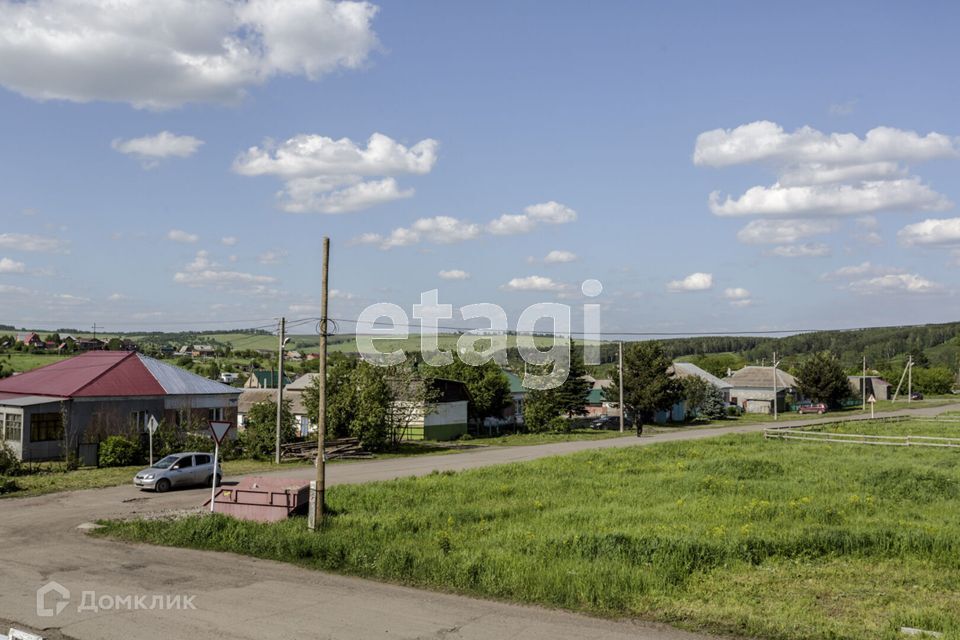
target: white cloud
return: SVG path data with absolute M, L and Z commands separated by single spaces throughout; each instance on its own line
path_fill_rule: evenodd
M 242 175 L 251 176 L 273 175 L 284 181 L 284 188 L 278 193 L 281 209 L 295 213 L 316 212 L 333 214 L 360 210 L 374 205 L 412 196 L 414 189 L 401 189 L 393 176 L 403 174 L 423 175 L 431 171 L 437 159 L 437 140 L 425 139 L 408 148 L 383 134 L 373 133 L 363 148 L 347 138 L 336 140 L 325 136 L 304 134 L 293 137 L 278 145 L 268 141 L 261 147 L 252 147 L 235 159 L 232 170 Z
M 949 200 L 910 174 L 904 164 L 960 155 L 957 139 L 934 132 L 923 136 L 915 132 L 886 127 L 873 128 L 863 138 L 851 133 L 826 134 L 805 126 L 789 134 L 774 122 L 761 121 L 726 130 L 718 129 L 698 135 L 694 153 L 694 163 L 702 166 L 723 167 L 741 164 L 760 164 L 771 167 L 778 175 L 777 182 L 770 186 L 753 186 L 738 197 L 722 197 L 718 191 L 710 194 L 709 207 L 718 216 L 764 215 L 777 216 L 853 215 L 894 210 L 942 210 L 952 206 Z
M 831 116 L 845 116 L 850 115 L 854 112 L 857 102 L 856 98 L 840 103 L 833 103 L 830 105 L 828 110 Z
M 820 243 L 804 243 L 778 246 L 764 252 L 765 255 L 777 257 L 792 258 L 825 257 L 831 255 L 831 250 L 828 245 Z
M 264 252 L 258 256 L 258 263 L 266 265 L 279 264 L 283 259 L 287 257 L 288 253 L 282 250 L 270 250 Z
M 16 261 L 6 257 L 0 259 L 0 274 L 5 274 L 24 273 L 26 270 L 26 266 L 24 263 Z
M 577 257 L 573 252 L 562 250 L 552 250 L 544 257 L 544 262 L 548 264 L 567 263 L 575 261 Z
M 440 278 L 447 280 L 465 280 L 470 278 L 470 274 L 465 271 L 458 269 L 451 270 L 441 270 L 438 274 Z
M 750 293 L 747 289 L 740 287 L 734 288 L 728 288 L 724 290 L 724 297 L 731 300 L 740 300 L 750 298 Z
M 171 229 L 167 235 L 167 239 L 176 242 L 190 244 L 198 242 L 200 236 L 178 229 Z
M 495 235 L 513 235 L 527 233 L 534 230 L 540 224 L 565 224 L 573 222 L 577 219 L 576 211 L 560 203 L 553 201 L 536 204 L 525 207 L 523 214 L 504 214 L 487 224 L 488 232 Z
M 898 233 L 898 239 L 904 244 L 910 246 L 955 246 L 960 245 L 960 217 L 945 219 L 929 219 L 905 226 Z
M 354 239 L 354 244 L 370 244 L 377 245 L 383 250 L 404 246 L 409 246 L 424 241 L 436 244 L 450 244 L 476 238 L 482 233 L 479 225 L 447 216 L 438 216 L 430 218 L 421 218 L 417 220 L 408 228 L 396 228 L 387 237 L 374 233 L 366 233 Z
M 9 294 L 16 294 L 25 295 L 30 293 L 30 291 L 24 287 L 13 285 L 8 285 L 0 283 L 0 293 Z
M 66 243 L 59 239 L 51 237 L 16 233 L 0 233 L 0 248 L 5 249 L 35 252 L 59 252 L 65 249 Z
M 230 247 L 234 246 L 238 243 L 238 239 L 234 236 L 228 236 L 221 238 L 221 244 Z
M 856 185 L 846 184 L 817 185 L 785 187 L 778 184 L 770 187 L 758 186 L 749 189 L 737 199 L 728 196 L 722 200 L 718 191 L 709 195 L 709 207 L 715 215 L 727 217 L 754 215 L 767 215 L 776 216 L 825 215 L 829 216 L 854 215 L 895 210 L 912 210 L 939 211 L 952 207 L 949 200 L 923 184 L 916 177 L 895 180 L 862 182 Z
M 274 76 L 303 76 L 313 81 L 339 69 L 361 68 L 378 44 L 371 23 L 378 10 L 372 3 L 325 0 L 248 0 L 240 3 L 227 0 L 167 0 L 147 4 L 133 0 L 76 2 L 69 0 L 1 1 L 4 18 L 0 27 L 0 85 L 37 100 L 58 99 L 80 102 L 99 100 L 129 103 L 139 108 L 168 109 L 189 102 L 235 103 L 245 95 L 247 88 L 265 83 Z
M 813 220 L 789 219 L 758 219 L 750 222 L 738 232 L 737 237 L 739 241 L 748 244 L 768 244 L 793 243 L 809 237 L 831 233 L 838 228 L 836 221 L 823 219 Z
M 900 273 L 902 274 L 890 274 L 851 282 L 848 288 L 852 291 L 862 294 L 898 293 L 918 294 L 935 293 L 944 289 L 941 285 L 916 274 Z
M 108 298 L 109 301 L 122 301 L 126 299 L 126 298 L 127 297 L 122 294 L 118 293 L 112 293 Z
M 668 291 L 673 292 L 701 291 L 712 289 L 713 284 L 713 275 L 709 273 L 697 272 L 691 274 L 680 280 L 674 280 L 667 283 L 667 287 Z
M 118 152 L 136 157 L 142 161 L 146 167 L 154 167 L 159 160 L 170 157 L 186 158 L 194 154 L 204 142 L 192 136 L 178 136 L 168 131 L 164 131 L 159 134 L 126 140 L 116 139 L 112 141 L 111 147 Z
M 174 274 L 174 282 L 194 287 L 210 286 L 221 287 L 228 285 L 254 285 L 253 289 L 245 290 L 253 294 L 259 294 L 272 292 L 261 286 L 277 281 L 274 277 L 221 269 L 219 264 L 211 260 L 208 250 L 199 250 L 193 260 L 185 266 L 183 271 Z
M 514 291 L 561 291 L 565 289 L 565 285 L 561 283 L 556 282 L 550 278 L 536 275 L 531 276 L 511 279 L 507 284 L 503 285 L 502 289 Z
M 859 264 L 842 267 L 830 272 L 824 273 L 820 278 L 827 280 L 858 278 L 868 275 L 876 276 L 896 274 L 901 274 L 905 273 L 905 269 L 875 265 L 867 260 Z
M 85 304 L 91 301 L 89 298 L 78 296 L 71 294 L 61 293 L 63 294 L 57 294 L 52 297 L 52 301 L 59 304 L 72 306 Z

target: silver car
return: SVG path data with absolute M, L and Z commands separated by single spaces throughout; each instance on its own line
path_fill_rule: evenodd
M 134 478 L 134 485 L 141 489 L 151 489 L 157 492 L 165 492 L 174 487 L 205 485 L 210 486 L 212 482 L 214 473 L 213 455 L 205 452 L 185 452 L 169 455 L 137 473 Z M 221 484 L 221 470 L 217 468 L 217 485 Z

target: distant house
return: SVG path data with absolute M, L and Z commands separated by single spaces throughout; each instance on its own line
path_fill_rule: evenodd
M 513 418 L 516 422 L 522 424 L 525 398 L 528 390 L 523 386 L 521 377 L 512 372 L 504 371 L 509 383 L 512 405 L 506 408 L 504 411 L 503 417 L 507 419 Z
M 149 417 L 187 428 L 205 428 L 209 420 L 234 420 L 240 391 L 134 352 L 114 351 L 92 351 L 15 376 L 0 380 L 0 437 L 24 461 L 62 459 L 66 449 L 76 454 L 88 464 L 96 464 L 96 443 L 104 437 L 118 434 L 136 438 L 144 436 Z
M 775 399 L 778 412 L 786 410 L 786 396 L 796 394 L 797 380 L 791 375 L 782 370 L 764 366 L 746 366 L 727 377 L 725 381 L 731 385 L 729 391 L 730 403 L 740 407 L 749 413 L 772 413 Z M 776 394 L 773 393 L 776 385 Z
M 468 433 L 469 392 L 465 384 L 460 381 L 441 379 L 433 379 L 429 381 L 437 395 L 436 403 L 428 411 L 426 407 L 417 407 L 413 409 L 420 414 L 412 420 L 403 438 L 410 440 L 452 440 Z M 407 408 L 410 403 L 404 403 Z
M 611 403 L 607 402 L 604 397 L 604 389 L 612 385 L 613 381 L 609 379 L 595 379 L 590 376 L 584 376 L 584 379 L 591 383 L 591 387 L 588 395 L 586 408 L 587 410 L 587 416 L 594 417 L 613 415 L 619 415 L 619 411 L 611 406 Z
M 21 343 L 29 347 L 42 348 L 46 345 L 40 335 L 34 332 L 23 332 L 16 335 L 16 342 Z
M 247 424 L 247 416 L 254 405 L 264 402 L 270 402 L 275 403 L 277 399 L 277 389 L 245 389 L 239 397 L 238 406 L 238 427 L 245 428 Z M 302 402 L 303 394 L 299 392 L 290 393 L 286 388 L 283 395 L 284 402 L 289 401 L 291 413 L 293 414 L 298 436 L 305 436 L 316 429 L 316 425 L 312 424 L 307 416 L 307 412 Z
M 191 352 L 192 357 L 211 357 L 216 355 L 216 350 L 213 346 L 209 345 L 193 345 Z
M 852 393 L 858 398 L 862 397 L 864 380 L 866 385 L 866 396 L 874 396 L 876 400 L 887 400 L 891 399 L 892 393 L 891 388 L 894 387 L 890 383 L 878 376 L 848 376 L 848 380 Z
M 159 348 L 161 354 L 165 357 L 172 356 L 176 352 L 176 348 L 171 345 L 164 345 Z
M 253 370 L 244 385 L 244 388 L 261 389 L 277 389 L 278 372 L 274 370 Z M 290 378 L 285 374 L 283 377 L 283 383 L 284 387 L 291 383 Z
M 96 338 L 80 338 L 76 343 L 77 348 L 82 351 L 96 351 L 103 350 L 106 344 L 104 341 Z
M 293 350 L 294 351 L 285 352 L 284 357 L 288 360 L 295 361 L 299 361 L 303 360 L 303 355 L 299 351 Z

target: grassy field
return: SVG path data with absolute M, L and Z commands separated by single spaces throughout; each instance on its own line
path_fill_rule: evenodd
M 332 487 L 327 494 L 333 514 L 320 534 L 309 534 L 301 517 L 273 525 L 243 522 L 220 516 L 174 520 L 110 522 L 102 533 L 127 540 L 234 552 L 418 586 L 609 615 L 654 619 L 692 628 L 777 639 L 840 638 L 898 638 L 901 625 L 939 631 L 951 638 L 960 637 L 960 527 L 955 515 L 960 504 L 960 470 L 956 451 L 764 441 L 758 434 L 646 447 L 595 451 L 525 463 L 365 485 Z
M 11 352 L 0 355 L 0 362 L 8 364 L 13 371 L 18 372 L 23 372 L 38 368 L 65 359 L 70 356 L 61 356 L 54 354 L 35 354 L 15 352 Z

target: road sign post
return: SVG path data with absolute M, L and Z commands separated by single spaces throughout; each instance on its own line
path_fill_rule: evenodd
M 146 425 L 149 435 L 149 461 L 151 468 L 154 462 L 153 447 L 153 437 L 155 432 L 159 425 L 155 417 L 151 415 Z
M 210 421 L 209 427 L 215 443 L 214 464 L 212 479 L 210 509 L 210 513 L 214 512 L 218 472 L 219 446 L 232 426 L 232 423 L 224 421 Z
M 871 415 L 871 419 L 873 419 L 875 415 L 875 408 L 876 398 L 874 394 L 870 394 L 867 401 L 870 405 Z

